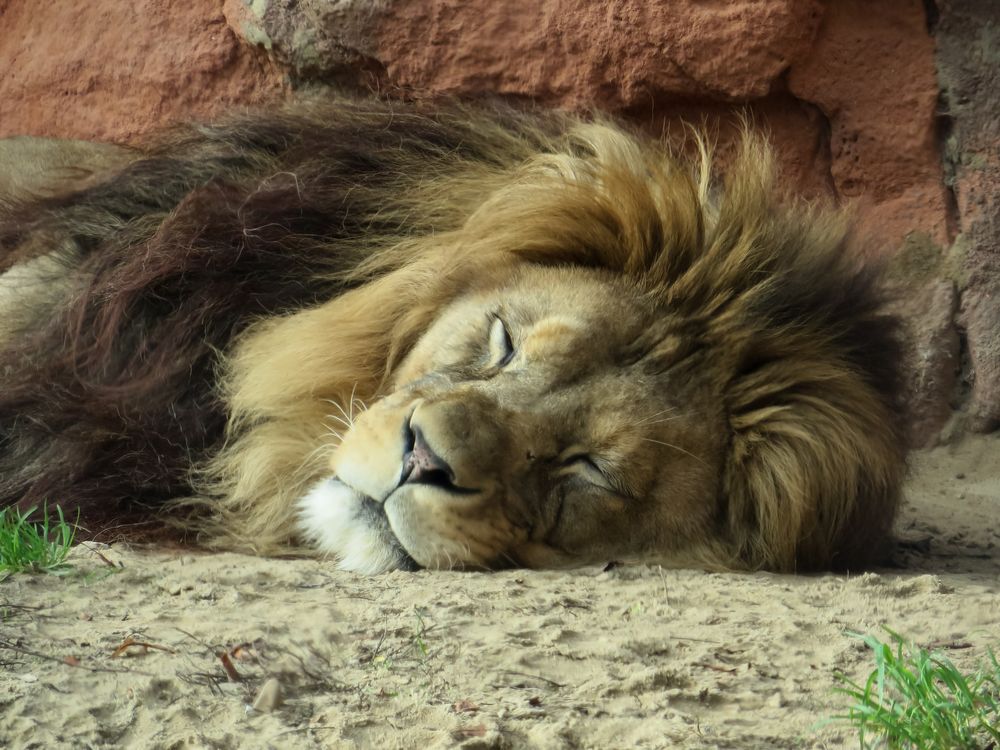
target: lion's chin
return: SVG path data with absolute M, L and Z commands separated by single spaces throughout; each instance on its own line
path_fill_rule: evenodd
M 393 532 L 381 504 L 357 491 L 332 476 L 318 483 L 298 501 L 298 529 L 301 536 L 322 553 L 336 557 L 339 569 L 366 574 L 373 574 L 396 570 L 415 570 L 420 567 L 407 552 Z

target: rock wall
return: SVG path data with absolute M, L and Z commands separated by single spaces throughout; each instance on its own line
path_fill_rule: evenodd
M 157 0 L 96 0 L 86 3 L 48 3 L 35 0 L 0 0 L 0 137 L 19 134 L 127 142 L 172 119 L 205 116 L 234 105 L 258 103 L 284 93 L 290 88 L 283 70 L 229 28 L 220 3 L 208 0 L 168 3 Z
M 30 0 L 0 0 L 0 136 L 24 134 L 129 142 L 175 118 L 208 117 L 223 109 L 281 98 L 305 86 L 332 86 L 406 97 L 495 95 L 580 110 L 596 108 L 615 113 L 658 133 L 671 131 L 683 121 L 705 122 L 718 133 L 723 153 L 741 112 L 769 131 L 779 150 L 788 183 L 806 196 L 828 196 L 857 205 L 858 231 L 867 252 L 890 257 L 901 309 L 912 328 L 914 441 L 921 445 L 960 429 L 991 430 L 1000 424 L 1000 225 L 996 188 L 1000 174 L 1000 5 L 989 0 L 737 0 L 708 3 L 697 0 L 337 0 L 191 0 L 185 3 L 101 0 L 74 6 Z
M 949 253 L 950 268 L 960 294 L 958 321 L 968 353 L 960 381 L 967 395 L 962 406 L 969 428 L 980 432 L 1000 427 L 1000 5 L 994 0 L 942 1 L 939 13 L 934 19 L 943 126 L 941 134 L 947 183 L 953 190 L 957 213 L 957 224 L 961 231 Z

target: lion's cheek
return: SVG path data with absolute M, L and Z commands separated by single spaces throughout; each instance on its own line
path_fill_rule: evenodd
M 474 498 L 453 495 L 432 486 L 415 485 L 402 488 L 389 497 L 384 506 L 391 529 L 402 546 L 419 565 L 426 568 L 495 568 L 509 561 L 510 551 L 524 540 L 526 534 L 507 519 L 499 503 L 492 501 L 492 493 L 482 494 Z

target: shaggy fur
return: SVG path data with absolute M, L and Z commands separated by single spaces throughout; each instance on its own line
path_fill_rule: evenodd
M 701 355 L 684 359 L 691 376 L 717 392 L 728 420 L 718 501 L 720 565 L 787 570 L 861 563 L 881 548 L 896 511 L 904 460 L 894 321 L 883 313 L 873 273 L 845 254 L 842 216 L 776 199 L 770 154 L 749 136 L 717 196 L 711 194 L 707 156 L 694 171 L 675 162 L 661 145 L 604 122 L 584 122 L 565 115 L 525 115 L 503 109 L 311 102 L 271 113 L 175 130 L 107 180 L 78 191 L 16 203 L 0 217 L 0 257 L 38 253 L 37 293 L 18 293 L 16 308 L 0 325 L 0 504 L 79 506 L 92 529 L 113 519 L 148 516 L 143 506 L 186 506 L 206 543 L 273 553 L 295 543 L 294 503 L 323 475 L 330 454 L 326 423 L 333 402 L 346 411 L 384 396 L 396 367 L 444 305 L 494 275 L 523 264 L 604 268 L 686 321 L 680 347 Z

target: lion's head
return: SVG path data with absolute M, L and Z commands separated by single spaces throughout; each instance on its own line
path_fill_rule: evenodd
M 635 286 L 605 271 L 525 267 L 490 289 L 468 294 L 445 308 L 394 373 L 391 392 L 339 428 L 343 436 L 330 461 L 331 475 L 302 500 L 303 530 L 323 550 L 341 556 L 346 567 L 370 572 L 397 567 L 411 560 L 423 567 L 555 566 L 671 554 L 696 560 L 713 533 L 723 470 L 725 423 L 722 404 L 710 383 L 686 376 L 682 361 L 693 354 L 682 337 L 683 322 Z
M 407 343 L 366 411 L 352 404 L 330 421 L 336 437 L 320 481 L 298 503 L 300 534 L 350 570 L 375 571 L 407 566 L 444 567 L 561 566 L 615 560 L 786 570 L 855 566 L 879 557 L 896 509 L 903 457 L 891 321 L 880 310 L 872 276 L 844 251 L 844 217 L 777 202 L 767 150 L 751 138 L 734 164 L 724 194 L 710 198 L 706 179 L 694 180 L 665 155 L 605 126 L 587 126 L 587 148 L 522 173 L 445 242 L 503 253 L 517 261 L 491 264 L 486 253 L 479 273 L 466 270 Z

